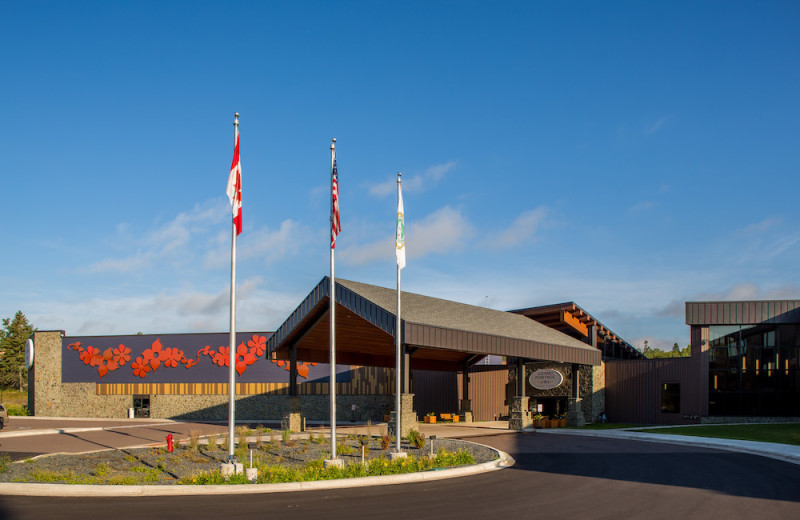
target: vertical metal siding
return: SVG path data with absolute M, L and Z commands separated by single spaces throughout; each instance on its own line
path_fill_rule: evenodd
M 698 422 L 692 419 L 685 419 L 684 416 L 700 415 L 701 407 L 698 381 L 693 377 L 695 364 L 691 358 L 677 358 L 673 359 L 620 361 L 622 360 L 608 360 L 606 364 L 606 412 L 610 422 L 617 422 L 643 424 L 689 424 Z M 680 413 L 661 413 L 661 384 L 672 382 L 681 383 Z
M 458 408 L 457 373 L 453 372 L 430 371 L 426 370 L 412 370 L 412 391 L 414 395 L 414 409 L 420 418 L 428 412 L 441 413 L 454 413 Z
M 508 366 L 503 365 L 487 367 L 474 367 L 469 374 L 469 391 L 474 421 L 488 421 L 508 415 L 508 406 L 506 402 L 506 385 L 508 381 Z M 457 380 L 458 388 L 458 396 L 462 396 L 462 378 L 460 374 Z

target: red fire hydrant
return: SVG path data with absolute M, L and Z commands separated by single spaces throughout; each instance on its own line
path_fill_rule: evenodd
M 168 452 L 173 452 L 173 435 L 169 433 L 166 437 L 167 447 Z

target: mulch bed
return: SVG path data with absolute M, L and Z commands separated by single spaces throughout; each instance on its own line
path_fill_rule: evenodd
M 199 444 L 183 443 L 170 453 L 163 447 L 138 448 L 102 451 L 80 454 L 52 455 L 6 464 L 5 471 L 0 472 L 0 482 L 40 482 L 86 484 L 176 484 L 182 478 L 215 471 L 228 459 L 228 451 L 219 446 L 211 448 L 201 440 Z M 285 441 L 278 435 L 265 435 L 257 443 L 255 437 L 249 437 L 247 456 L 241 462 L 248 468 L 251 449 L 254 465 L 259 462 L 274 465 L 302 467 L 308 462 L 330 458 L 330 440 L 319 436 L 310 440 L 305 436 Z M 492 449 L 462 440 L 436 439 L 433 446 L 435 451 L 443 449 L 453 452 L 462 449 L 469 451 L 477 463 L 487 462 L 497 458 L 497 453 Z M 337 455 L 347 464 L 361 463 L 361 445 L 357 436 L 340 437 Z M 379 437 L 371 437 L 367 445 L 366 459 L 388 458 L 395 447 L 394 443 L 386 450 L 381 449 Z M 401 448 L 411 456 L 420 457 L 430 454 L 430 440 L 426 439 L 425 447 L 418 449 L 403 441 Z

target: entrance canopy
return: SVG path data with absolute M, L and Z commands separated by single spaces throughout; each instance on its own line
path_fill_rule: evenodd
M 476 362 L 487 354 L 588 365 L 600 365 L 601 353 L 596 348 L 521 315 L 469 305 L 411 293 L 403 292 L 401 303 L 401 341 L 414 369 L 457 371 Z M 355 365 L 395 367 L 396 290 L 337 278 L 336 287 L 336 354 L 338 363 Z M 329 307 L 330 279 L 325 276 L 267 342 L 267 353 L 281 359 L 290 359 L 290 349 L 295 348 L 298 361 L 328 363 L 330 344 Z

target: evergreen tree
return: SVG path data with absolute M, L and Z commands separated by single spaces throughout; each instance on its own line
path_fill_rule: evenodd
M 26 340 L 32 335 L 35 330 L 22 312 L 18 311 L 13 319 L 7 318 L 2 319 L 3 327 L 0 331 L 0 350 L 2 354 L 0 358 L 0 384 L 18 386 L 21 391 L 27 378 L 27 372 L 24 361 Z

